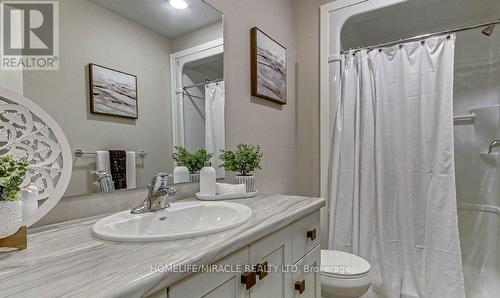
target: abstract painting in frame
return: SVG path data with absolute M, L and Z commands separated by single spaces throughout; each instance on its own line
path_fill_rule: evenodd
M 137 77 L 134 75 L 95 64 L 89 64 L 90 101 L 91 107 L 91 113 L 98 114 L 102 114 L 129 118 L 138 119 Z
M 286 48 L 280 44 L 256 27 L 251 29 L 251 61 L 252 95 L 273 101 L 280 104 L 287 104 L 287 63 Z

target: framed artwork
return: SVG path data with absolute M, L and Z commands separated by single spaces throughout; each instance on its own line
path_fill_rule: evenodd
M 137 80 L 137 77 L 134 75 L 91 63 L 89 67 L 90 101 L 91 107 L 91 113 L 98 114 L 102 114 L 129 118 L 138 119 L 138 113 Z
M 251 79 L 252 95 L 258 97 L 270 100 L 283 105 L 287 103 L 287 61 L 286 48 L 280 44 L 256 27 L 251 29 Z

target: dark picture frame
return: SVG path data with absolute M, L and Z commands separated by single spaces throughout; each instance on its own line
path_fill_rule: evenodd
M 137 80 L 137 76 L 135 75 L 93 63 L 88 64 L 89 80 L 90 108 L 91 114 L 97 114 L 135 119 L 138 119 L 138 103 Z
M 263 98 L 277 103 L 283 105 L 287 104 L 287 52 L 286 48 L 257 27 L 251 28 L 251 90 L 252 96 Z

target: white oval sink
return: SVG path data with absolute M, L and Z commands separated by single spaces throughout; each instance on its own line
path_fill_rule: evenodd
M 96 237 L 104 240 L 137 242 L 144 241 L 154 241 L 173 240 L 201 236 L 219 232 L 239 226 L 248 220 L 252 215 L 252 210 L 248 207 L 241 204 L 229 202 L 194 202 L 186 202 L 172 203 L 170 208 L 154 212 L 150 212 L 143 214 L 131 214 L 129 210 L 109 216 L 98 221 L 93 227 L 93 232 Z

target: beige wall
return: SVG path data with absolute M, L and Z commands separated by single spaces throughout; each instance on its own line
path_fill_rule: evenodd
M 187 49 L 192 47 L 218 39 L 223 38 L 223 22 L 218 22 L 188 33 L 187 33 L 175 38 L 171 39 L 171 43 L 172 53 Z
M 24 94 L 45 109 L 60 124 L 68 138 L 72 151 L 78 148 L 91 151 L 111 149 L 142 150 L 148 151 L 148 156 L 143 162 L 137 158 L 137 187 L 144 187 L 155 173 L 172 171 L 172 163 L 169 157 L 172 151 L 170 85 L 170 41 L 157 33 L 86 0 L 60 0 L 60 71 L 24 71 Z M 91 62 L 136 75 L 138 79 L 138 102 L 139 116 L 138 120 L 90 114 L 89 108 L 87 66 Z M 71 181 L 65 195 L 70 196 L 96 192 L 92 183 L 96 178 L 87 172 L 95 167 L 95 156 L 75 159 Z
M 257 172 L 257 187 L 259 191 L 291 194 L 295 193 L 296 187 L 295 117 L 296 113 L 295 89 L 295 20 L 293 0 L 209 0 L 208 2 L 224 13 L 225 25 L 224 31 L 225 39 L 226 121 L 226 144 L 228 148 L 233 148 L 239 143 L 261 144 L 264 153 L 263 169 Z M 250 81 L 250 29 L 256 25 L 287 48 L 288 68 L 288 104 L 283 106 L 251 96 Z
M 296 56 L 297 72 L 297 167 L 297 194 L 311 196 L 320 196 L 320 190 L 320 81 L 319 54 L 320 32 L 320 6 L 333 1 L 327 0 L 295 0 L 295 12 L 297 26 L 297 52 Z
M 0 70 L 0 87 L 13 91 L 14 91 L 22 95 L 23 93 L 23 72 L 19 70 Z

